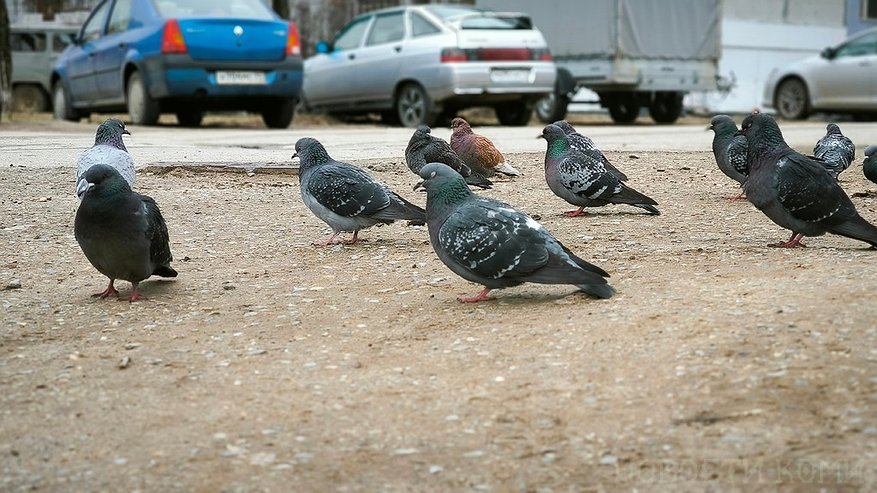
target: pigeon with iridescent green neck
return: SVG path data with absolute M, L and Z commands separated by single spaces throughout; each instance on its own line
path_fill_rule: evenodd
M 94 145 L 79 156 L 77 163 L 76 180 L 77 184 L 86 170 L 98 164 L 105 164 L 117 170 L 129 186 L 133 187 L 135 180 L 136 173 L 133 159 L 128 152 L 122 138 L 123 135 L 131 135 L 124 123 L 117 119 L 108 119 L 99 125 L 96 132 Z
M 560 120 L 552 123 L 562 129 L 566 135 L 571 147 L 595 159 L 600 160 L 606 169 L 614 175 L 620 181 L 627 181 L 628 177 L 614 166 L 596 146 L 592 139 L 578 132 L 570 123 L 565 120 Z

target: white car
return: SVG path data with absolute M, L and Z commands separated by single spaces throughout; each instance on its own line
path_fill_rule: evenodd
M 544 37 L 525 14 L 495 12 L 455 5 L 426 5 L 385 9 L 366 13 L 355 18 L 339 31 L 332 45 L 322 42 L 317 45 L 317 54 L 304 61 L 303 105 L 308 109 L 340 114 L 380 113 L 386 122 L 411 127 L 450 120 L 458 110 L 475 106 L 493 107 L 500 122 L 505 125 L 524 125 L 529 121 L 535 102 L 554 90 L 556 70 Z
M 830 112 L 851 114 L 855 117 L 868 117 L 877 113 L 877 28 L 872 28 L 855 34 L 837 46 L 825 48 L 820 54 L 809 57 L 772 72 L 765 85 L 764 106 L 774 108 L 781 117 L 788 119 L 804 119 L 814 112 Z

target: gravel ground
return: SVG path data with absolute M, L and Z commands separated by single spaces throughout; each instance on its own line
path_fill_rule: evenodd
M 179 169 L 164 173 L 141 172 L 137 189 L 157 200 L 168 222 L 178 279 L 143 282 L 145 302 L 91 299 L 107 282 L 85 259 L 72 236 L 76 201 L 71 170 L 1 168 L 0 264 L 0 491 L 534 491 L 875 491 L 877 480 L 877 308 L 866 294 L 877 290 L 874 253 L 862 243 L 834 236 L 807 239 L 808 248 L 782 251 L 765 245 L 789 236 L 747 203 L 722 199 L 738 190 L 717 170 L 710 152 L 690 153 L 607 153 L 631 178 L 630 185 L 658 200 L 663 216 L 649 216 L 632 207 L 611 206 L 577 219 L 559 215 L 572 207 L 550 194 L 541 172 L 542 152 L 506 156 L 525 175 L 487 191 L 535 216 L 574 252 L 608 270 L 619 295 L 601 302 L 576 293 L 574 287 L 529 285 L 494 292 L 494 301 L 465 306 L 455 299 L 481 289 L 453 275 L 434 256 L 424 227 L 397 224 L 363 231 L 368 243 L 320 248 L 310 244 L 330 231 L 301 204 L 296 176 L 288 174 L 205 173 Z M 426 197 L 410 189 L 417 179 L 405 169 L 400 149 L 398 160 L 358 162 L 401 194 L 422 205 Z M 877 222 L 877 196 L 855 167 L 841 181 L 864 217 Z

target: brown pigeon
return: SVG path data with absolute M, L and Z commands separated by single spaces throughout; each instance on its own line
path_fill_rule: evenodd
M 457 117 L 451 121 L 451 128 L 453 132 L 450 138 L 450 144 L 453 149 L 468 166 L 479 175 L 487 177 L 494 176 L 497 172 L 511 176 L 517 176 L 521 175 L 516 169 L 507 163 L 500 152 L 488 138 L 473 132 L 469 124 L 463 118 Z

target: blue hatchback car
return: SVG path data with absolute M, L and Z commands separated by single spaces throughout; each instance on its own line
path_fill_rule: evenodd
M 293 22 L 282 19 L 261 0 L 103 0 L 90 14 L 72 44 L 62 53 L 54 67 L 51 80 L 55 119 L 76 120 L 93 112 L 128 112 L 134 124 L 155 125 L 161 113 L 174 113 L 182 126 L 199 126 L 205 111 L 242 110 L 259 113 L 269 128 L 287 128 L 291 122 L 302 85 L 303 70 L 298 29 Z

